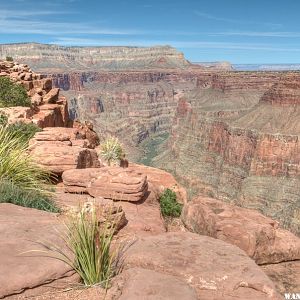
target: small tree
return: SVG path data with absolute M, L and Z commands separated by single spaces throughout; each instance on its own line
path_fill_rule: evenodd
M 27 106 L 27 107 L 31 105 L 31 102 L 24 87 L 18 84 L 13 83 L 8 77 L 0 77 L 0 107 L 6 107 L 23 106 Z
M 6 56 L 6 61 L 8 61 L 12 62 L 13 61 L 13 57 L 9 56 Z
M 109 166 L 110 166 L 112 162 L 120 161 L 124 156 L 124 153 L 123 148 L 121 144 L 117 138 L 112 136 L 108 138 L 107 138 L 103 144 L 101 144 L 101 155 L 107 162 Z

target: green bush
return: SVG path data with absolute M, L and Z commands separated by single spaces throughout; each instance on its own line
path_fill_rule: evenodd
M 11 182 L 22 189 L 27 190 L 33 190 L 42 193 L 48 193 L 45 189 L 45 183 L 48 183 L 50 179 L 50 174 L 38 166 L 27 153 L 28 149 L 28 143 L 23 140 L 22 136 L 9 130 L 8 126 L 0 126 L 0 182 L 6 180 Z
M 8 121 L 8 117 L 4 114 L 0 114 L 0 126 L 4 126 L 7 125 Z
M 12 62 L 13 61 L 13 57 L 9 56 L 6 56 L 6 61 L 8 61 Z
M 0 183 L 0 203 L 10 203 L 21 206 L 26 207 L 33 208 L 50 212 L 54 212 L 56 213 L 60 211 L 60 210 L 50 198 L 46 195 L 37 191 L 29 191 L 21 188 L 17 186 L 11 182 L 3 179 Z
M 8 130 L 19 137 L 21 140 L 22 141 L 28 143 L 31 138 L 35 135 L 35 133 L 42 131 L 42 129 L 35 124 L 31 123 L 25 124 L 27 123 L 20 122 L 19 122 L 12 124 L 8 125 Z
M 101 155 L 107 162 L 109 166 L 110 166 L 112 162 L 116 162 L 121 160 L 121 159 L 125 157 L 125 153 L 124 152 L 121 144 L 117 138 L 115 137 L 108 137 L 102 145 L 101 143 Z
M 160 197 L 159 199 L 160 201 L 160 207 L 163 217 L 180 217 L 182 209 L 182 204 L 178 203 L 176 198 L 176 193 L 170 189 L 166 189 Z
M 0 107 L 7 107 L 22 106 L 29 107 L 31 104 L 31 102 L 24 87 L 18 84 L 13 83 L 8 77 L 0 77 Z
M 0 126 L 7 126 L 7 130 L 18 137 L 23 141 L 27 143 L 37 132 L 42 131 L 42 129 L 35 124 L 31 123 L 27 123 L 19 122 L 11 124 L 8 124 L 8 117 L 4 114 L 0 114 Z

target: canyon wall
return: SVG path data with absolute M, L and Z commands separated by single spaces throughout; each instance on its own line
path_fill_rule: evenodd
M 192 195 L 200 192 L 245 207 L 258 209 L 265 214 L 281 221 L 288 228 L 300 234 L 300 148 L 299 144 L 300 130 L 300 74 L 296 72 L 241 72 L 207 69 L 189 64 L 180 53 L 170 47 L 138 48 L 123 47 L 91 48 L 71 48 L 42 45 L 30 45 L 34 51 L 28 51 L 28 44 L 14 47 L 1 46 L 0 55 L 12 55 L 34 65 L 37 71 L 47 74 L 55 86 L 60 88 L 69 101 L 70 114 L 72 118 L 92 122 L 100 137 L 110 134 L 117 135 L 125 145 L 129 158 L 136 161 L 149 154 L 148 163 L 169 170 L 188 187 Z
M 241 206 L 258 209 L 265 214 L 279 220 L 287 227 L 296 232 L 300 231 L 299 216 L 300 182 L 299 175 L 300 157 L 299 138 L 300 130 L 299 89 L 300 76 L 296 73 L 226 72 L 208 72 L 193 69 L 182 71 L 159 70 L 153 71 L 101 72 L 69 74 L 70 75 L 52 74 L 53 82 L 60 87 L 67 86 L 66 94 L 70 100 L 71 115 L 75 118 L 92 121 L 99 133 L 109 133 L 117 135 L 125 143 L 131 159 L 137 160 L 143 155 L 143 151 L 155 151 L 157 157 L 149 163 L 172 172 L 195 193 L 201 192 L 226 201 L 232 201 Z M 170 137 L 164 147 L 151 143 L 165 134 Z
M 299 140 L 300 130 L 300 90 L 299 86 L 300 74 L 282 74 L 271 80 L 272 84 L 262 95 L 256 90 L 239 84 L 243 83 L 237 81 L 233 90 L 227 85 L 228 89 L 222 85 L 221 96 L 216 97 L 216 92 L 211 87 L 206 90 L 198 91 L 197 104 L 201 103 L 201 98 L 205 100 L 208 90 L 213 95 L 211 103 L 215 102 L 214 106 L 196 106 L 186 98 L 178 107 L 168 144 L 167 150 L 156 159 L 155 165 L 170 170 L 195 192 L 200 192 L 244 207 L 257 209 L 267 215 L 279 220 L 288 228 L 296 232 L 300 233 L 300 144 Z M 229 105 L 238 96 L 245 100 L 246 93 L 252 98 L 256 93 L 259 102 L 245 109 L 241 108 L 237 110 L 222 110 L 225 100 L 230 99 Z M 236 95 L 234 94 L 239 87 L 241 92 Z

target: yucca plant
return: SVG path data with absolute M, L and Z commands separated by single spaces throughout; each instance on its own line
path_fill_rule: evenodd
M 27 143 L 23 138 L 21 134 L 19 135 L 9 130 L 8 126 L 0 126 L 0 181 L 8 181 L 22 189 L 27 190 L 34 190 L 43 193 L 47 191 L 43 188 L 45 183 L 49 182 L 50 174 L 38 166 L 27 153 L 28 148 Z
M 118 138 L 110 136 L 110 137 L 107 138 L 103 144 L 101 144 L 101 155 L 107 162 L 109 166 L 110 166 L 112 162 L 116 162 L 119 161 L 125 156 L 122 145 L 121 144 L 118 139 Z
M 52 253 L 50 256 L 64 262 L 74 269 L 80 277 L 85 286 L 101 285 L 103 287 L 107 288 L 112 277 L 118 272 L 120 265 L 120 260 L 121 248 L 119 247 L 112 248 L 112 241 L 115 228 L 111 226 L 108 218 L 103 226 L 99 226 L 96 211 L 88 212 L 82 210 L 77 214 L 71 216 L 69 222 L 65 224 L 67 233 L 63 238 L 68 248 L 68 252 L 66 252 L 54 245 L 46 246 L 48 251 L 43 251 L 49 256 L 49 251 Z

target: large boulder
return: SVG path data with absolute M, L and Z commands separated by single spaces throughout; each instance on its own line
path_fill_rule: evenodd
M 228 300 L 241 299 L 245 300 L 270 299 L 280 299 L 276 291 L 273 283 L 245 252 L 235 246 L 213 238 L 186 232 L 184 233 L 168 233 L 140 238 L 127 250 L 124 262 L 124 269 L 141 268 L 176 277 L 181 281 L 187 284 L 196 291 L 198 299 L 208 300 L 209 299 L 221 299 Z
M 227 242 L 237 246 L 243 250 L 259 264 L 276 263 L 284 261 L 300 260 L 300 239 L 288 231 L 280 228 L 278 222 L 266 217 L 254 210 L 246 209 L 231 205 L 215 199 L 202 197 L 198 197 L 189 202 L 184 206 L 182 214 L 182 219 L 185 225 L 190 231 L 203 235 L 207 235 Z
M 186 191 L 176 180 L 173 175 L 163 170 L 143 165 L 134 164 L 130 163 L 129 169 L 133 169 L 146 175 L 149 185 L 149 189 L 151 189 L 153 195 L 157 200 L 164 191 L 166 189 L 170 189 L 176 192 L 177 197 L 177 201 L 183 203 L 187 203 L 187 195 Z
M 93 168 L 81 170 L 76 169 L 67 171 L 63 173 L 62 177 L 66 192 L 80 192 L 87 193 L 94 197 L 101 197 L 115 200 L 136 202 L 141 200 L 146 196 L 148 189 L 147 177 L 141 173 L 138 172 L 133 169 L 126 169 L 118 167 L 104 167 L 100 168 Z
M 26 290 L 34 288 L 50 282 L 54 282 L 62 278 L 66 278 L 74 274 L 70 267 L 61 261 L 50 257 L 46 253 L 38 252 L 47 250 L 42 244 L 50 246 L 55 245 L 66 253 L 67 249 L 63 240 L 57 232 L 63 233 L 65 226 L 58 221 L 56 214 L 49 213 L 35 209 L 25 208 L 9 204 L 0 204 L 0 271 L 0 298 L 14 294 L 18 294 Z
M 46 128 L 41 132 L 36 133 L 33 139 L 30 140 L 30 154 L 37 163 L 46 169 L 60 176 L 66 170 L 77 168 L 80 169 L 87 168 L 100 167 L 98 156 L 96 150 L 87 148 L 89 144 L 88 140 L 82 139 L 78 129 L 70 128 L 63 128 L 57 127 L 55 128 Z

